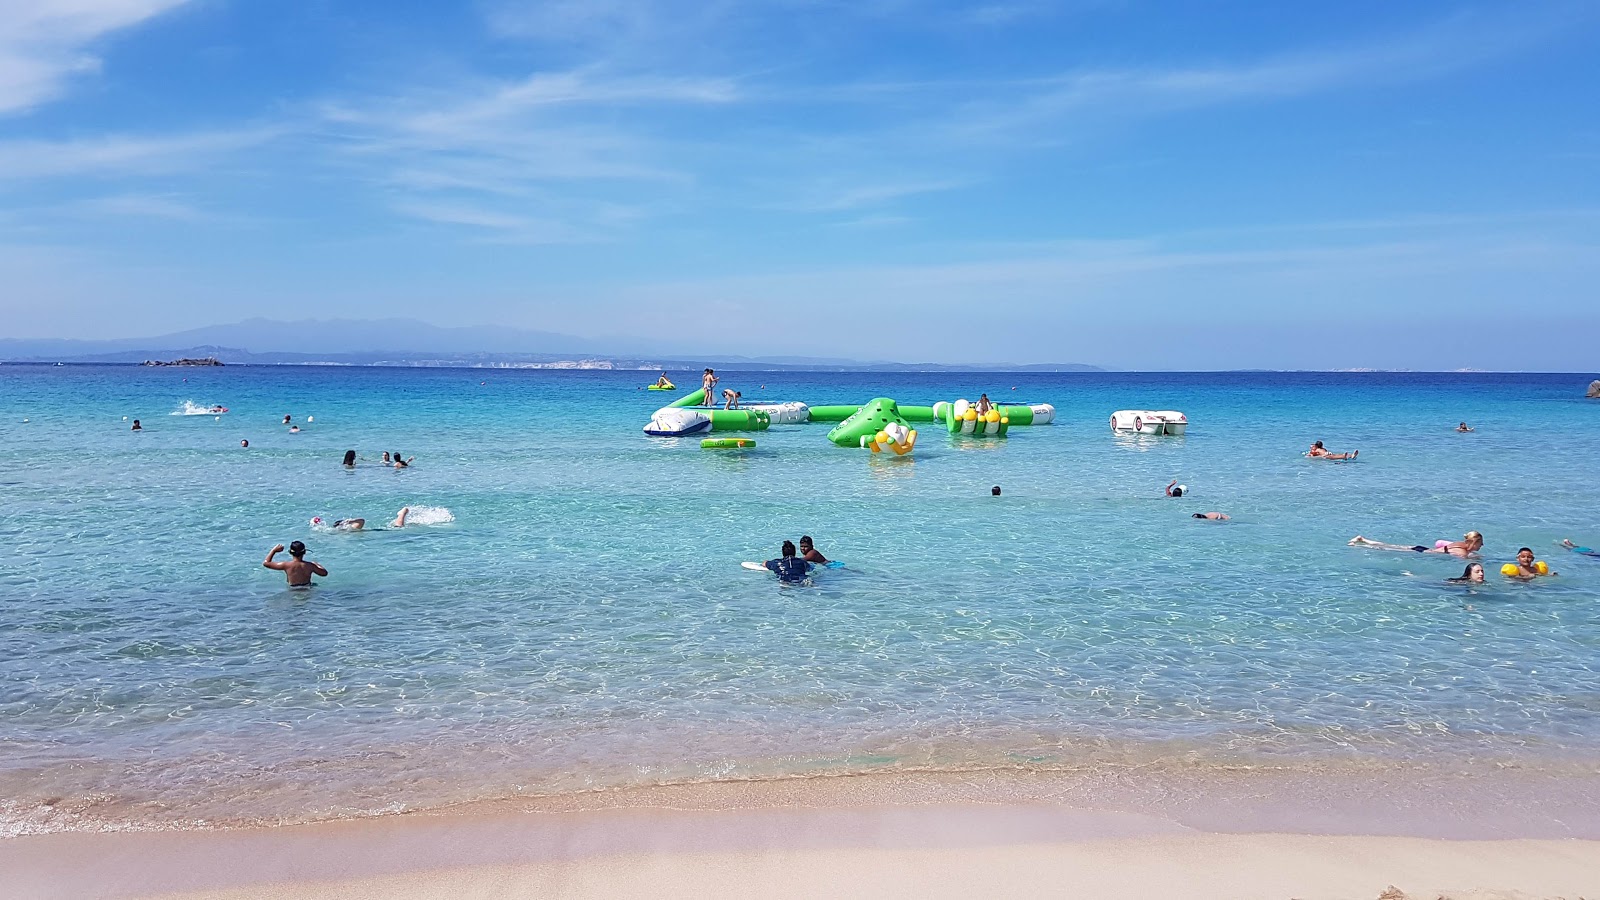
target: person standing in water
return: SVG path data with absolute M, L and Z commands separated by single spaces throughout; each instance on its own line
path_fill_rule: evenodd
M 342 465 L 346 468 L 354 469 L 356 461 L 356 451 L 352 449 L 346 451 L 343 458 Z
M 135 432 L 142 431 L 142 427 L 141 423 L 139 419 L 134 419 L 130 430 Z
M 1462 433 L 1468 433 L 1474 430 L 1464 421 L 1457 426 L 1456 431 Z
M 814 548 L 813 539 L 808 535 L 804 535 L 800 538 L 798 547 L 800 557 L 810 564 L 824 565 L 828 562 L 827 558 Z
M 312 585 L 312 575 L 325 577 L 329 575 L 328 571 L 318 563 L 304 559 L 306 548 L 303 542 L 296 540 L 289 545 L 288 550 L 292 560 L 285 562 L 275 561 L 274 556 L 286 548 L 280 543 L 269 551 L 263 563 L 266 568 L 284 572 L 289 587 L 304 587 Z

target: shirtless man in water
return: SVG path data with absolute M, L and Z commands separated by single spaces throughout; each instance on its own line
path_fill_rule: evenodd
M 285 562 L 274 561 L 275 555 L 286 548 L 280 543 L 269 551 L 263 563 L 263 567 L 285 572 L 289 587 L 299 587 L 310 586 L 312 575 L 327 577 L 329 572 L 317 562 L 304 560 L 306 548 L 303 542 L 296 540 L 290 544 L 288 550 L 293 560 Z

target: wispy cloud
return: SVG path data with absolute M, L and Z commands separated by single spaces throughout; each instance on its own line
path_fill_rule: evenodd
M 190 1 L 184 0 L 10 0 L 0 3 L 0 114 L 23 112 L 60 96 L 71 76 L 98 71 L 101 61 L 92 51 L 93 44 L 105 36 L 136 25 Z
M 278 128 L 252 128 L 243 130 L 202 132 L 161 136 L 109 135 L 101 137 L 60 141 L 38 140 L 20 140 L 0 142 L 0 182 L 59 177 L 144 175 L 188 171 L 199 162 L 264 143 L 281 134 Z

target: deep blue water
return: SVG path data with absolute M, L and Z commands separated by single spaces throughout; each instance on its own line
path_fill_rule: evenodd
M 1593 763 L 1600 739 L 1600 562 L 1561 551 L 1559 538 L 1600 545 L 1600 403 L 1581 397 L 1591 375 L 1415 374 L 1027 374 L 723 373 L 748 398 L 849 404 L 882 395 L 917 404 L 977 395 L 1057 405 L 1056 425 L 1014 429 L 1006 440 L 953 439 L 928 426 L 910 459 L 883 459 L 828 444 L 820 423 L 761 432 L 756 451 L 724 454 L 641 434 L 650 413 L 675 395 L 639 391 L 656 373 L 461 369 L 4 367 L 0 377 L 0 831 L 303 819 L 661 782 L 890 770 L 1181 764 L 1333 767 L 1435 763 L 1558 768 Z M 1459 538 L 1468 528 L 1485 532 L 1489 583 L 1472 589 L 1444 584 L 1461 561 L 1346 547 L 1353 534 L 1409 544 Z M 804 533 L 847 566 L 796 589 L 740 568 Z M 259 562 L 273 544 L 297 539 L 333 574 L 312 592 L 293 592 Z M 1184 438 L 1118 438 L 1106 420 L 1118 408 L 1182 409 L 1193 423 Z M 309 517 L 388 519 L 403 505 L 425 508 L 420 527 L 360 534 L 315 531 Z M 1526 544 L 1561 575 L 1524 585 L 1494 573 Z M 1302 458 L 1313 439 L 1362 456 L 1349 465 Z M 187 402 L 230 407 L 222 417 L 169 415 Z M 417 457 L 403 473 L 376 464 L 383 449 Z M 1182 500 L 1161 496 L 1172 477 L 1191 487 Z M 1223 524 L 1189 517 L 1211 509 L 1234 516 Z M 354 472 L 338 464 L 351 447 L 362 457 Z

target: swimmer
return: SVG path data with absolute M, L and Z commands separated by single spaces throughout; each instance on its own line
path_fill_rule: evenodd
M 1467 423 L 1463 421 L 1457 426 L 1456 431 L 1462 433 L 1468 433 L 1474 431 L 1474 428 L 1469 427 Z
M 1229 516 L 1223 513 L 1212 511 L 1214 512 L 1196 513 L 1192 514 L 1193 518 L 1222 521 L 1230 520 Z
M 1474 530 L 1466 533 L 1463 540 L 1452 542 L 1441 539 L 1436 541 L 1433 546 L 1419 545 L 1400 545 L 1374 541 L 1357 535 L 1347 543 L 1352 546 L 1359 546 L 1382 550 L 1446 554 L 1464 558 L 1475 554 L 1483 545 L 1482 534 Z
M 1323 441 L 1317 440 L 1304 455 L 1310 458 L 1317 458 L 1331 460 L 1353 460 L 1357 458 L 1360 450 L 1343 453 L 1330 453 L 1323 445 Z
M 712 368 L 706 367 L 704 371 L 702 378 L 703 403 L 708 406 L 714 406 L 715 386 L 719 380 L 715 374 Z
M 781 558 L 765 561 L 763 565 L 778 576 L 779 582 L 794 584 L 803 583 L 809 574 L 810 566 L 806 561 L 796 556 L 796 548 L 793 542 L 784 541 L 781 547 Z
M 1523 547 L 1518 550 L 1516 561 L 1517 573 L 1511 577 L 1527 579 L 1548 575 L 1554 575 L 1558 574 L 1547 567 L 1542 571 L 1536 567 L 1534 551 L 1527 547 Z
M 724 408 L 729 410 L 738 408 L 742 392 L 729 389 L 724 389 L 722 393 L 725 401 Z
M 409 468 L 410 464 L 415 458 L 414 456 L 406 459 L 401 459 L 399 453 L 394 454 L 393 464 L 394 468 L 399 469 Z
M 282 424 L 287 425 L 291 423 L 292 416 L 287 414 L 283 417 Z
M 336 520 L 330 527 L 336 530 L 349 531 L 361 531 L 366 530 L 366 519 L 357 517 Z M 388 528 L 395 529 L 404 528 L 409 514 L 409 507 L 403 507 L 397 514 L 395 519 L 388 524 Z M 310 523 L 314 526 L 321 526 L 324 521 L 321 516 L 311 518 Z M 380 528 L 369 529 L 380 531 L 386 529 Z
M 241 448 L 249 448 L 249 441 L 246 439 L 242 439 L 240 443 Z
M 226 408 L 225 408 L 220 405 L 213 405 L 209 410 L 211 413 L 218 414 L 226 412 Z
M 1600 558 L 1600 552 L 1585 546 L 1580 546 L 1576 545 L 1569 539 L 1563 539 L 1560 544 L 1570 551 L 1581 555 Z
M 391 452 L 385 451 L 382 453 L 381 464 L 387 466 L 392 465 Z
M 356 461 L 356 451 L 352 449 L 346 451 L 343 458 L 342 465 L 347 468 L 354 468 Z
M 289 433 L 294 434 L 300 433 L 301 430 L 298 425 L 292 425 L 289 430 Z
M 1481 563 L 1474 562 L 1468 564 L 1460 577 L 1446 579 L 1447 583 L 1483 583 L 1485 579 L 1485 572 Z
M 815 549 L 812 538 L 806 534 L 800 538 L 798 547 L 800 557 L 809 563 L 823 565 L 827 563 L 828 559 Z
M 1000 486 L 996 485 L 991 488 L 991 496 L 1002 496 L 1002 490 Z
M 1186 485 L 1180 485 L 1174 478 L 1164 490 L 1165 496 L 1176 498 L 1182 497 L 1188 489 Z
M 141 423 L 139 419 L 134 419 L 130 430 L 135 432 L 142 431 L 142 427 Z
M 303 542 L 296 540 L 291 543 L 288 549 L 293 560 L 285 562 L 274 561 L 274 556 L 286 548 L 280 543 L 269 551 L 263 563 L 266 568 L 284 572 L 289 586 L 294 587 L 310 586 L 312 575 L 328 577 L 328 571 L 317 562 L 304 560 L 306 548 Z

